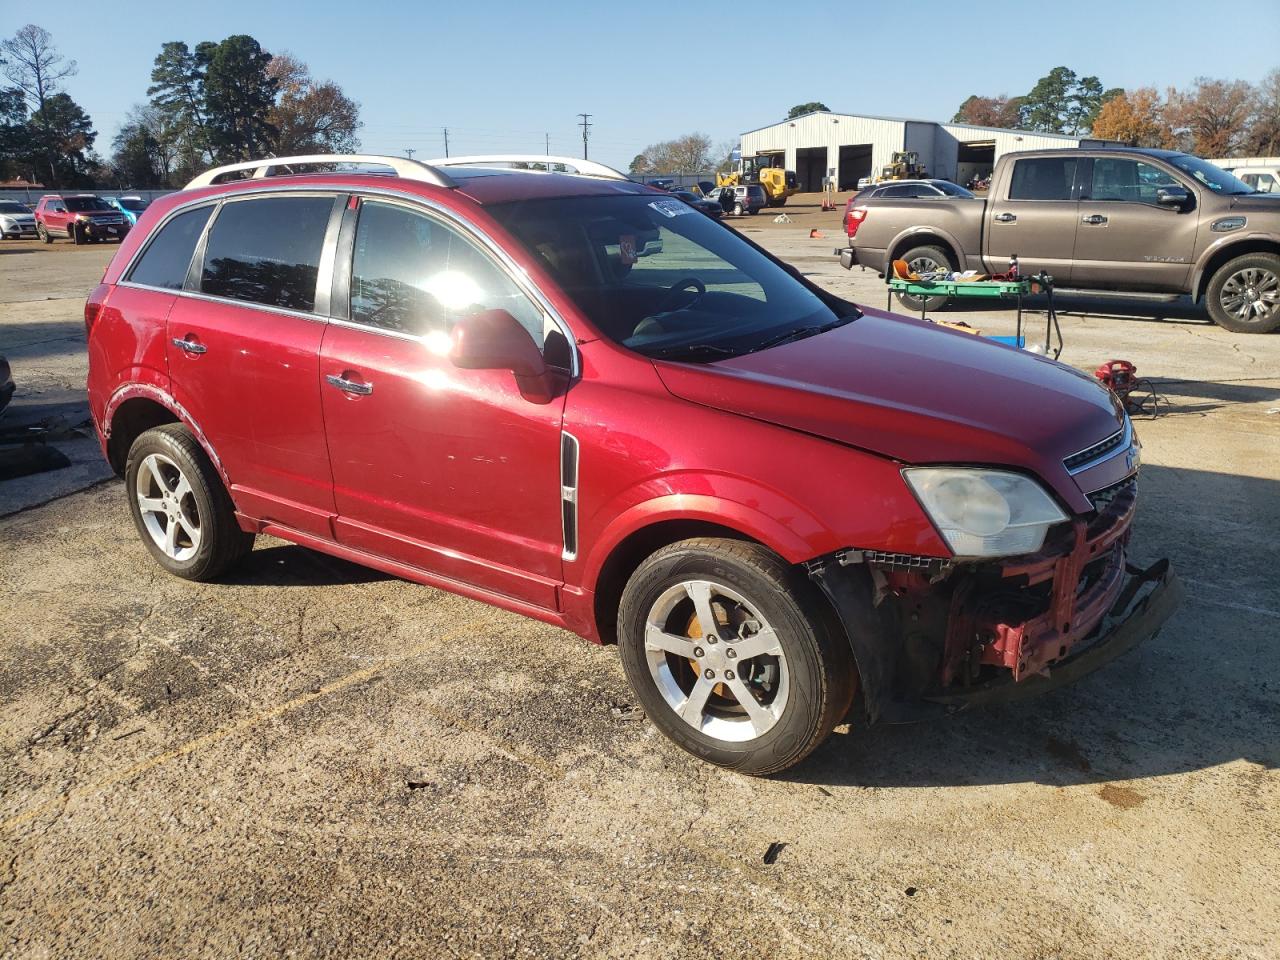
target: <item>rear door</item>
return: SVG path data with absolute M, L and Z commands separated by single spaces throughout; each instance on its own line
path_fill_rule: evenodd
M 168 316 L 168 355 L 174 398 L 188 410 L 226 469 L 237 508 L 250 516 L 329 538 L 334 505 L 321 409 L 318 363 L 328 306 L 333 250 L 345 196 L 320 191 L 234 196 L 221 203 L 204 234 L 183 294 L 174 304 Z
M 985 213 L 986 258 L 990 269 L 998 274 L 1004 272 L 1012 256 L 1018 256 L 1021 273 L 1026 274 L 1047 270 L 1059 285 L 1072 280 L 1072 263 L 1079 212 L 1075 189 L 1079 158 L 1074 156 L 1020 157 L 1013 161 L 1013 169 L 999 189 L 1001 196 L 989 200 Z
M 1123 290 L 1184 291 L 1194 254 L 1199 216 L 1195 199 L 1198 191 L 1158 163 L 1125 156 L 1096 156 L 1083 162 L 1081 172 L 1080 224 L 1076 232 L 1073 282 L 1082 286 L 1110 288 Z M 1193 200 L 1180 208 L 1158 204 L 1157 193 L 1163 187 L 1183 187 Z
M 552 367 L 572 363 L 568 339 L 511 273 L 462 223 L 419 205 L 367 197 L 347 213 L 333 314 L 324 339 L 320 367 L 324 414 L 333 473 L 339 542 L 547 609 L 556 609 L 564 542 L 560 464 L 563 394 L 544 404 L 522 397 L 511 371 L 458 369 L 448 359 L 454 322 L 487 309 L 505 308 L 527 329 Z

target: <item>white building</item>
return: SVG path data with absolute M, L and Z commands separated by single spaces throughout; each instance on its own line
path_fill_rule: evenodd
M 891 162 L 894 151 L 917 151 L 928 175 L 964 184 L 971 178 L 988 174 L 1000 154 L 1014 151 L 1079 146 L 1081 137 L 908 119 L 821 112 L 811 113 L 744 133 L 741 139 L 742 156 L 785 153 L 784 168 L 796 171 L 802 191 L 821 191 L 824 177 L 832 171 L 839 190 L 853 189 L 860 178 L 873 175 Z

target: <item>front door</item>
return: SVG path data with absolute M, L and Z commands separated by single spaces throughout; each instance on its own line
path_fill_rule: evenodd
M 1029 275 L 1046 269 L 1059 286 L 1073 280 L 1072 262 L 1079 211 L 1074 189 L 1078 159 L 1072 155 L 1016 159 L 1007 186 L 1000 187 L 1006 196 L 988 201 L 984 226 L 987 266 L 995 273 L 1004 273 L 1012 257 L 1017 256 L 1021 274 Z
M 1100 157 L 1087 161 L 1081 179 L 1080 225 L 1076 231 L 1074 283 L 1084 286 L 1108 289 L 1180 292 L 1185 290 L 1195 248 L 1199 217 L 1194 200 L 1197 191 L 1157 164 L 1122 156 Z M 1157 193 L 1161 187 L 1183 187 L 1193 199 L 1182 208 L 1158 204 Z
M 343 237 L 350 237 L 349 320 L 330 322 L 322 347 L 320 368 L 324 411 L 338 515 L 336 525 L 339 542 L 548 609 L 556 609 L 563 547 L 559 455 L 564 395 L 541 405 L 523 397 L 510 371 L 457 369 L 448 358 L 454 321 L 486 309 L 506 308 L 544 348 L 549 320 L 507 271 L 459 226 L 418 206 L 367 198 L 347 214 Z
M 220 205 L 207 232 L 198 276 L 189 279 L 187 295 L 178 297 L 168 315 L 168 359 L 173 395 L 200 427 L 230 477 L 232 498 L 243 513 L 328 538 L 334 507 L 321 408 L 318 364 L 327 308 L 327 284 L 320 284 L 325 302 L 317 306 L 317 288 L 327 233 L 335 236 L 342 203 L 332 195 L 288 195 L 231 199 Z

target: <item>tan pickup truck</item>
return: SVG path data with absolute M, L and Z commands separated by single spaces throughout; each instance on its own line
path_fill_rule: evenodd
M 982 273 L 1005 273 L 1014 254 L 1024 275 L 1045 270 L 1054 277 L 1055 289 L 1166 299 L 1188 294 L 1197 302 L 1203 297 L 1212 320 L 1232 332 L 1264 333 L 1280 327 L 1280 195 L 1259 192 L 1208 161 L 1179 152 L 1131 148 L 1075 148 L 1005 154 L 996 162 L 988 197 L 874 198 L 852 205 L 846 220 L 850 246 L 840 254 L 846 268 L 858 264 L 885 274 L 894 259 L 906 260 L 914 272 L 973 269 Z M 933 310 L 943 306 L 946 298 L 933 297 L 923 305 Z M 918 298 L 902 297 L 902 302 L 915 311 L 923 306 Z

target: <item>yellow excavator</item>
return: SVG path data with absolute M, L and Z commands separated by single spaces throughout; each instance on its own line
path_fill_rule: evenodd
M 795 171 L 783 167 L 785 154 L 780 150 L 741 158 L 737 170 L 715 175 L 717 187 L 758 184 L 763 187 L 770 206 L 783 206 L 788 198 L 800 190 Z
M 919 153 L 915 151 L 898 151 L 893 153 L 891 164 L 884 166 L 876 182 L 882 182 L 895 180 L 920 179 L 927 177 L 925 166 L 920 163 Z

